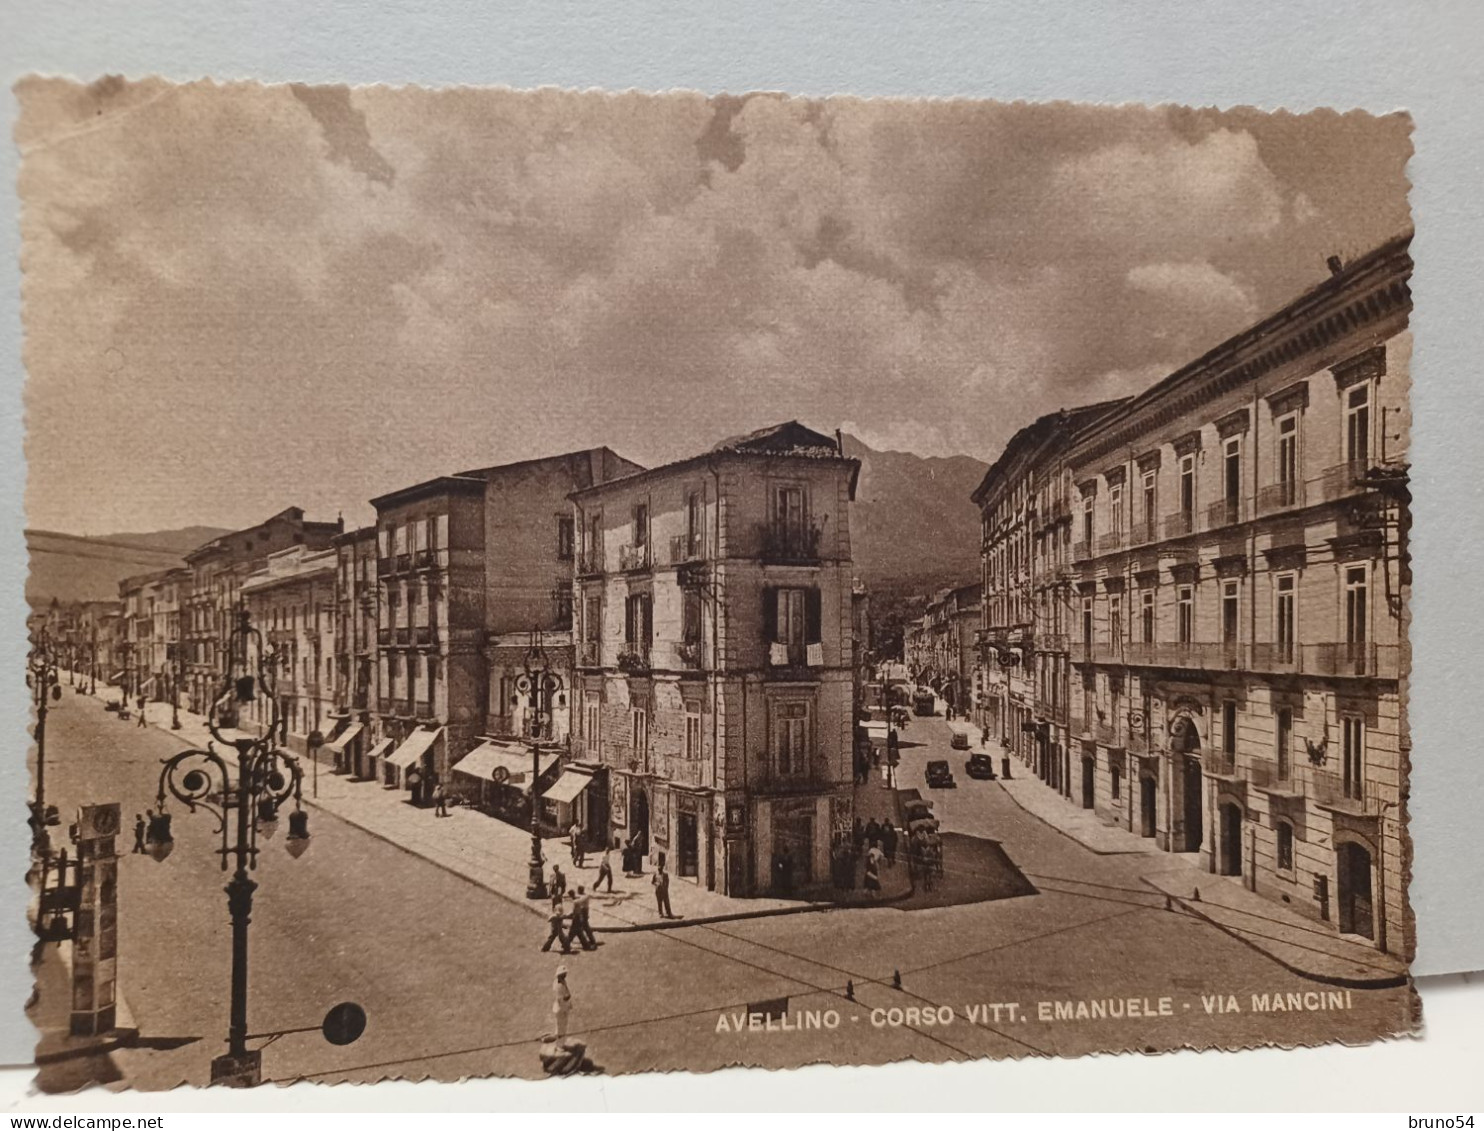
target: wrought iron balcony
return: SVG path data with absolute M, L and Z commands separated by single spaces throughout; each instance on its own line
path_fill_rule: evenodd
M 393 631 L 389 628 L 379 628 L 377 631 L 377 641 L 380 646 L 390 646 L 393 641 Z
M 411 641 L 411 629 L 407 627 L 397 627 L 393 630 L 394 644 L 401 646 L 408 646 Z
M 438 634 L 436 625 L 427 624 L 414 626 L 412 630 L 414 644 L 423 647 L 432 646 L 438 644 Z
M 679 565 L 700 560 L 703 555 L 700 537 L 692 537 L 687 534 L 679 534 L 671 537 L 669 541 L 669 565 Z
M 1392 679 L 1399 678 L 1400 648 L 1396 645 L 1381 645 L 1371 642 L 1310 643 L 1302 646 L 1302 669 L 1305 673 L 1347 677 Z
M 1215 777 L 1234 778 L 1237 774 L 1235 753 L 1228 753 L 1218 749 L 1208 749 L 1202 752 L 1202 767 L 1206 774 Z
M 1294 774 L 1292 764 L 1282 767 L 1276 762 L 1263 759 L 1255 759 L 1248 762 L 1246 769 L 1246 778 L 1255 787 L 1273 795 L 1295 797 L 1302 796 L 1304 792 L 1303 782 Z
M 1296 479 L 1266 485 L 1258 490 L 1256 501 L 1256 512 L 1259 517 L 1294 509 L 1303 506 L 1305 502 L 1304 484 Z
M 376 564 L 376 572 L 378 577 L 385 577 L 392 574 L 395 570 L 395 559 L 389 558 L 378 558 Z
M 1212 530 L 1238 523 L 1245 519 L 1245 500 L 1239 498 L 1225 498 L 1215 501 L 1206 508 L 1206 530 Z
M 1163 537 L 1167 539 L 1182 537 L 1193 533 L 1195 529 L 1195 517 L 1193 511 L 1180 511 L 1165 517 L 1163 524 Z
M 620 547 L 619 555 L 620 571 L 629 572 L 648 570 L 651 564 L 650 546 L 646 543 L 642 545 L 627 545 Z
M 1306 494 L 1311 502 L 1320 503 L 1347 497 L 1368 490 L 1367 476 L 1372 466 L 1368 460 L 1351 460 L 1330 467 L 1306 484 Z
M 816 523 L 794 524 L 771 522 L 758 526 L 759 556 L 767 564 L 815 565 L 819 563 L 822 538 L 822 527 Z
M 1114 553 L 1124 548 L 1127 540 L 1124 532 L 1120 529 L 1108 532 L 1098 536 L 1096 543 L 1097 551 L 1099 555 Z
M 627 642 L 619 652 L 616 660 L 618 668 L 622 671 L 628 673 L 648 672 L 651 668 L 650 651 L 648 644 L 641 644 L 633 642 Z
M 599 641 L 593 640 L 586 640 L 579 643 L 577 651 L 577 661 L 579 665 L 587 667 L 596 667 L 601 665 L 601 646 Z
M 427 700 L 417 700 L 414 705 L 414 714 L 420 718 L 428 718 L 432 717 L 432 708 L 431 701 Z
M 592 577 L 601 576 L 604 572 L 603 552 L 600 548 L 583 552 L 577 556 L 575 564 L 575 571 L 578 577 Z
M 700 640 L 686 640 L 674 645 L 675 665 L 684 669 L 700 669 L 702 650 Z
M 1320 807 L 1355 816 L 1379 816 L 1381 809 L 1379 800 L 1370 797 L 1361 778 L 1357 777 L 1347 778 L 1329 771 L 1311 768 L 1309 772 L 1311 787 L 1309 794 Z
M 1084 539 L 1072 542 L 1071 555 L 1073 561 L 1085 561 L 1093 556 L 1092 543 Z

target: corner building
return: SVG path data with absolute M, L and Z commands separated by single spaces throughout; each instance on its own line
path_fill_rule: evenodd
M 612 839 L 639 838 L 652 862 L 663 852 L 674 876 L 731 895 L 767 894 L 785 857 L 797 888 L 827 882 L 832 834 L 849 831 L 852 813 L 853 587 L 849 517 L 860 464 L 843 456 L 837 440 L 790 422 L 721 443 L 705 454 L 573 493 L 580 545 L 575 586 L 577 690 L 580 697 L 573 723 L 573 752 L 607 771 L 607 829 Z
M 1332 276 L 1286 307 L 1079 431 L 1065 458 L 1075 490 L 1072 519 L 1073 595 L 1070 800 L 1172 851 L 1198 854 L 1202 866 L 1383 950 L 1412 955 L 1413 932 L 1405 900 L 1405 816 L 1408 559 L 1409 236 L 1389 243 L 1346 266 L 1331 260 Z

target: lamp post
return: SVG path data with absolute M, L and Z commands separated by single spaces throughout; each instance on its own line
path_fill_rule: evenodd
M 539 810 L 540 747 L 539 742 L 544 712 L 544 696 L 549 693 L 553 685 L 549 660 L 543 646 L 540 629 L 532 629 L 530 642 L 523 659 L 523 674 L 517 681 L 518 690 L 529 695 L 530 711 L 529 729 L 531 742 L 532 772 L 530 788 L 531 824 L 531 853 L 527 894 L 529 899 L 546 899 L 548 894 L 544 876 L 541 845 Z
M 180 654 L 180 643 L 171 644 L 171 695 L 172 711 L 171 730 L 181 730 L 181 725 L 179 711 L 179 700 L 181 671 Z
M 33 855 L 43 860 L 49 855 L 49 840 L 45 799 L 45 726 L 50 702 L 60 699 L 62 694 L 55 659 L 45 630 L 39 633 L 28 657 L 27 684 L 32 693 L 36 717 L 33 735 L 36 746 L 36 796 L 32 807 Z
M 286 850 L 297 859 L 309 844 L 308 815 L 301 807 L 302 772 L 297 759 L 275 743 L 281 734 L 278 702 L 273 686 L 274 657 L 265 650 L 260 632 L 251 627 L 246 609 L 238 609 L 238 624 L 227 641 L 228 670 L 219 693 L 208 710 L 207 723 L 213 738 L 204 750 L 189 749 L 163 761 L 155 808 L 150 812 L 145 849 L 154 860 L 163 861 L 174 848 L 166 797 L 173 797 L 192 811 L 203 808 L 216 817 L 223 872 L 236 865 L 226 887 L 232 934 L 228 1051 L 212 1060 L 211 1081 L 231 1086 L 253 1086 L 261 1081 L 261 1050 L 247 1048 L 248 932 L 256 883 L 248 873 L 256 868 L 260 841 L 269 839 L 276 832 L 278 809 L 292 799 Z M 261 737 L 239 728 L 241 711 L 259 698 L 269 704 L 270 722 Z

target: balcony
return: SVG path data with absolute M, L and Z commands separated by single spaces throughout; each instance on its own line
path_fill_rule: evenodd
M 1310 503 L 1323 503 L 1347 497 L 1367 490 L 1366 478 L 1371 466 L 1368 460 L 1351 460 L 1329 467 L 1318 476 L 1308 481 L 1305 492 Z
M 395 568 L 397 573 L 405 573 L 410 572 L 413 555 L 410 553 L 402 553 L 397 555 L 395 560 L 396 564 Z
M 419 718 L 431 718 L 433 713 L 431 702 L 427 700 L 417 700 L 413 706 L 413 713 Z
M 1155 542 L 1158 538 L 1158 524 L 1150 520 L 1150 522 L 1136 523 L 1130 527 L 1127 537 L 1127 545 L 1131 548 L 1139 547 Z
M 1208 749 L 1202 752 L 1202 766 L 1204 773 L 1209 776 L 1221 778 L 1235 778 L 1237 775 L 1235 754 L 1217 750 Z
M 1168 539 L 1183 537 L 1194 533 L 1195 527 L 1195 517 L 1193 511 L 1181 511 L 1165 517 L 1162 528 L 1163 538 Z
M 1124 531 L 1119 529 L 1098 536 L 1096 541 L 1097 553 L 1101 555 L 1113 553 L 1125 548 L 1127 541 Z
M 797 525 L 776 523 L 761 524 L 758 528 L 759 557 L 767 564 L 802 565 L 817 565 L 820 561 L 820 547 L 822 539 L 822 527 L 812 523 Z
M 698 670 L 701 666 L 701 642 L 697 640 L 690 640 L 680 642 L 674 645 L 674 654 L 676 666 L 683 669 L 692 670 Z
M 353 695 L 351 704 L 354 710 L 367 710 L 369 706 L 369 697 L 368 690 L 364 687 L 356 690 Z
M 1068 650 L 1069 639 L 1066 633 L 1038 633 L 1035 637 L 1037 650 L 1047 652 L 1064 653 Z
M 1256 514 L 1261 517 L 1302 507 L 1305 502 L 1304 484 L 1296 479 L 1267 485 L 1259 489 L 1256 500 Z
M 384 647 L 392 645 L 393 634 L 391 629 L 387 628 L 379 628 L 377 631 L 377 644 Z
M 393 558 L 378 558 L 376 564 L 376 571 L 378 578 L 389 576 L 394 572 L 395 564 Z
M 1252 786 L 1278 798 L 1303 796 L 1303 787 L 1300 781 L 1294 777 L 1291 765 L 1285 768 L 1287 772 L 1282 774 L 1277 763 L 1265 760 L 1254 760 L 1248 763 L 1246 776 Z
M 1199 643 L 1191 642 L 1165 642 L 1155 643 L 1129 642 L 1124 644 L 1120 657 L 1112 662 L 1121 662 L 1130 666 L 1181 668 L 1210 671 L 1244 670 L 1247 659 L 1247 650 L 1244 645 L 1234 642 Z
M 783 674 L 787 678 L 814 678 L 808 674 L 808 669 L 822 667 L 824 662 L 822 644 L 787 643 L 773 642 L 768 647 L 767 665 L 770 671 Z
M 832 780 L 823 758 L 816 757 L 810 769 L 797 773 L 779 773 L 768 764 L 773 760 L 770 756 L 764 763 L 759 774 L 750 782 L 750 791 L 765 796 L 780 796 L 824 793 L 833 790 L 838 783 Z
M 411 629 L 407 627 L 398 627 L 393 630 L 393 639 L 395 644 L 404 647 L 410 645 L 411 641 Z
M 417 625 L 412 630 L 412 642 L 417 646 L 423 647 L 436 646 L 438 642 L 438 633 L 436 625 Z
M 669 541 L 669 565 L 679 565 L 700 560 L 703 556 L 700 538 L 684 534 L 671 537 Z
M 1225 498 L 1208 505 L 1206 512 L 1206 530 L 1213 530 L 1238 523 L 1246 519 L 1244 500 L 1240 498 Z
M 1071 553 L 1072 561 L 1083 561 L 1087 560 L 1093 556 L 1092 549 L 1092 543 L 1086 540 L 1080 540 L 1072 542 Z
M 1112 747 L 1118 747 L 1122 745 L 1120 730 L 1117 724 L 1099 721 L 1093 721 L 1088 732 L 1097 743 Z
M 1381 809 L 1379 801 L 1368 797 L 1361 778 L 1351 778 L 1315 768 L 1310 770 L 1310 795 L 1318 806 L 1329 810 L 1354 816 L 1379 817 Z
M 600 548 L 578 554 L 575 560 L 575 573 L 579 578 L 601 576 L 604 572 L 603 552 Z
M 1256 643 L 1249 646 L 1249 658 L 1248 665 L 1250 670 L 1258 672 L 1287 673 L 1298 673 L 1302 667 L 1301 647 L 1292 642 L 1285 643 Z
M 616 662 L 620 671 L 631 674 L 649 672 L 651 668 L 650 651 L 648 645 L 629 642 L 619 651 Z
M 414 558 L 413 568 L 420 571 L 434 569 L 438 566 L 437 551 L 430 549 L 416 551 Z
M 1301 650 L 1302 671 L 1308 674 L 1361 678 L 1399 679 L 1400 649 L 1397 645 L 1378 645 L 1371 642 L 1304 644 Z
M 641 571 L 649 569 L 651 564 L 650 547 L 647 543 L 642 545 L 627 545 L 620 547 L 619 556 L 619 567 L 621 572 L 630 572 Z
M 589 667 L 596 667 L 601 666 L 601 646 L 598 640 L 586 640 L 579 643 L 577 651 L 577 662 L 580 666 Z

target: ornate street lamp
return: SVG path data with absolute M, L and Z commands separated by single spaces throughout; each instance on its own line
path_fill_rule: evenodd
M 528 724 L 532 759 L 532 772 L 530 788 L 531 823 L 531 852 L 527 893 L 529 899 L 546 899 L 548 894 L 544 878 L 539 817 L 540 736 L 542 732 L 545 701 L 561 683 L 550 672 L 550 662 L 542 644 L 541 630 L 532 629 L 530 644 L 523 658 L 523 675 L 517 679 L 517 690 L 529 695 L 530 719 Z
M 43 629 L 37 636 L 28 657 L 27 684 L 31 691 L 36 715 L 33 737 L 36 745 L 36 796 L 32 806 L 33 856 L 44 860 L 49 854 L 49 835 L 47 831 L 47 808 L 45 802 L 45 730 L 49 704 L 60 699 L 62 693 L 55 659 L 48 635 Z
M 193 812 L 200 807 L 215 816 L 222 842 L 218 851 L 224 872 L 232 861 L 236 867 L 226 887 L 232 930 L 231 987 L 228 1051 L 212 1061 L 212 1082 L 245 1087 L 260 1083 L 261 1051 L 247 1049 L 248 931 L 256 882 L 248 875 L 256 867 L 260 840 L 268 840 L 276 830 L 279 807 L 292 800 L 285 848 L 293 858 L 300 857 L 309 845 L 308 815 L 301 807 L 302 771 L 296 758 L 277 744 L 283 728 L 273 684 L 274 656 L 265 649 L 260 632 L 251 627 L 246 609 L 238 609 L 238 624 L 227 641 L 228 670 L 206 719 L 213 738 L 205 750 L 188 749 L 164 761 L 155 808 L 149 816 L 145 851 L 157 861 L 167 858 L 174 846 L 166 797 L 173 797 Z M 272 714 L 265 733 L 257 737 L 240 728 L 242 710 L 259 701 L 267 703 Z

